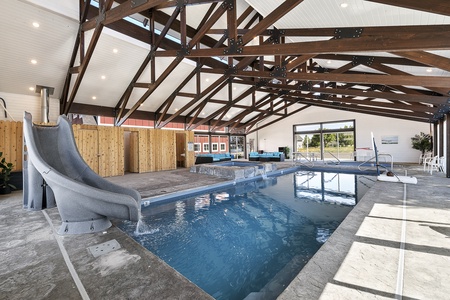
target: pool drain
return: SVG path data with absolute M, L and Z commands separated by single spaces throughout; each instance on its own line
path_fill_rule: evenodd
M 113 251 L 121 248 L 120 244 L 114 239 L 109 241 L 93 246 L 87 248 L 90 253 L 95 257 L 97 257 L 101 255 L 109 253 Z

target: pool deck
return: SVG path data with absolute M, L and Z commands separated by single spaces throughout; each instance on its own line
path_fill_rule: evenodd
M 450 180 L 441 173 L 426 174 L 418 165 L 405 166 L 409 174 L 418 178 L 418 185 L 406 185 L 398 183 L 376 182 L 332 236 L 286 289 L 279 299 L 447 299 L 450 291 Z M 58 236 L 55 232 L 61 222 L 56 208 L 32 212 L 22 209 L 22 192 L 18 191 L 8 195 L 0 195 L 0 299 L 213 299 L 152 254 L 140 246 L 114 226 L 102 233 L 80 235 Z M 202 174 L 189 173 L 187 169 L 140 174 L 108 178 L 114 182 L 137 189 L 145 198 L 223 182 L 227 180 Z M 120 245 L 120 249 L 95 257 L 87 249 L 115 239 Z M 291 167 L 292 162 L 277 163 L 279 169 Z M 403 171 L 396 170 L 401 176 Z M 265 299 L 263 294 L 260 298 L 251 299 Z

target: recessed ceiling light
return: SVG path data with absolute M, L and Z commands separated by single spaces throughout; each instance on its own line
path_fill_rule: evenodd
M 205 81 L 208 82 L 209 82 L 209 78 L 206 78 Z
M 202 115 L 205 115 L 205 112 L 202 112 Z
M 348 7 L 348 3 L 344 3 L 346 2 L 340 4 L 341 9 L 342 8 L 344 8 Z
M 37 64 L 37 61 L 34 59 L 32 59 L 31 62 L 33 64 Z
M 180 109 L 177 108 L 175 108 L 175 112 L 176 112 Z
M 95 100 L 98 98 L 95 96 L 93 96 L 92 99 Z
M 330 64 L 331 64 L 331 60 L 328 60 L 327 63 Z
M 113 51 L 113 53 L 118 53 L 118 49 L 114 48 Z
M 430 69 L 429 67 L 426 71 L 426 72 L 431 73 L 432 71 L 431 67 Z
M 101 79 L 105 80 L 103 79 L 106 79 L 106 77 L 107 76 L 103 75 L 102 74 Z
M 140 106 L 143 106 L 143 103 L 141 103 Z
M 233 90 L 236 90 L 238 88 L 234 87 L 233 86 Z
M 33 87 L 29 87 L 30 92 L 31 91 L 34 91 L 36 89 Z
M 33 27 L 37 28 L 41 25 L 37 22 L 34 22 L 32 23 Z

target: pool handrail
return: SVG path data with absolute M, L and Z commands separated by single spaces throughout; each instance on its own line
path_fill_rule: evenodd
M 360 164 L 358 165 L 358 169 L 361 171 L 365 171 L 370 169 L 371 168 L 367 168 L 363 169 L 361 168 L 363 165 L 372 161 L 375 160 L 377 169 L 380 165 L 378 161 L 377 156 L 374 156 L 369 159 L 364 161 Z M 390 162 L 391 168 L 390 166 L 390 171 L 393 171 L 393 157 L 391 154 L 385 153 L 380 153 L 379 152 L 378 157 L 382 156 L 386 156 L 390 158 Z
M 297 165 L 297 161 L 300 165 L 303 165 L 309 168 L 315 167 L 314 166 L 314 161 L 313 161 L 309 159 L 300 152 L 293 152 L 293 161 L 294 165 Z M 304 163 L 301 161 L 302 156 L 307 162 L 311 163 L 310 164 Z M 297 159 L 297 156 L 300 156 L 300 159 Z
M 336 159 L 336 162 L 332 162 L 336 165 L 339 165 L 341 162 L 339 158 L 335 156 L 332 152 L 328 151 L 327 153 L 328 153 Z M 323 160 L 326 165 L 329 161 L 325 161 L 325 159 L 323 159 Z

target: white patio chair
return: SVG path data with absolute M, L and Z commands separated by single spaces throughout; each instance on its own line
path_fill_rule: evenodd
M 424 163 L 424 162 L 426 158 L 430 158 L 432 157 L 432 153 L 431 152 L 427 152 L 423 154 L 420 154 L 419 159 L 419 165 L 423 163 Z
M 442 170 L 441 159 L 439 156 L 434 156 L 432 160 L 430 166 L 429 164 L 429 169 L 431 176 L 433 172 L 433 170 L 437 170 L 435 171 L 440 172 Z M 442 159 L 443 161 L 443 158 Z
M 430 170 L 429 168 L 430 168 L 434 159 L 438 159 L 438 156 L 433 157 L 429 156 L 431 157 L 427 157 L 423 159 L 423 168 L 424 166 L 423 170 L 427 172 L 431 171 Z

